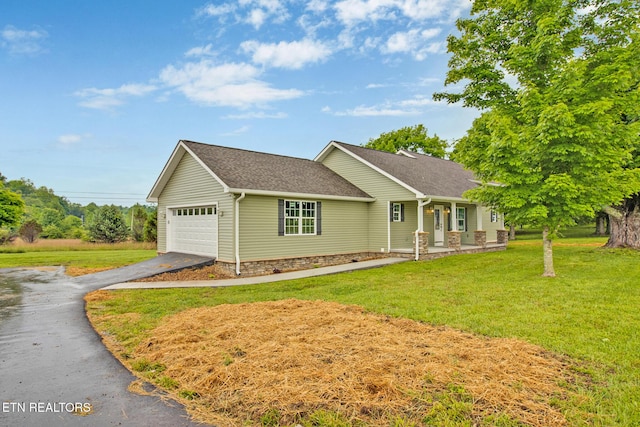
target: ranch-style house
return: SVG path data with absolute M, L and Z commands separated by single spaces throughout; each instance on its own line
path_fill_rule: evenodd
M 332 140 L 313 160 L 311 160 L 180 140 L 146 199 L 158 204 L 158 253 L 179 252 L 213 257 L 218 264 L 238 274 L 251 275 L 274 271 L 348 262 L 377 257 L 399 256 L 416 259 L 428 259 L 452 252 L 500 250 L 506 246 L 506 234 L 501 214 L 464 198 L 462 193 L 478 185 L 472 173 L 453 161 L 407 151 L 388 153 Z

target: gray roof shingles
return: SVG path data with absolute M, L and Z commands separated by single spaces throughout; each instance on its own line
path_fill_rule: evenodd
M 451 161 L 417 153 L 410 153 L 414 158 L 403 155 L 380 151 L 335 141 L 333 142 L 380 169 L 425 195 L 455 198 L 463 198 L 463 193 L 467 190 L 477 187 L 472 172 L 465 169 L 461 164 Z
M 275 192 L 362 198 L 372 198 L 369 195 L 319 162 L 298 158 L 206 144 L 183 140 L 182 142 L 214 173 L 230 188 L 236 189 Z

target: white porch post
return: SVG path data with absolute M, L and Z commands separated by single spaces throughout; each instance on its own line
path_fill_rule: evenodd
M 476 218 L 477 222 L 476 229 L 478 230 L 482 230 L 483 228 L 483 213 L 484 211 L 482 206 L 480 205 L 476 205 Z
M 457 206 L 456 202 L 451 202 L 451 214 L 450 212 L 451 218 L 451 231 L 458 231 L 457 216 Z

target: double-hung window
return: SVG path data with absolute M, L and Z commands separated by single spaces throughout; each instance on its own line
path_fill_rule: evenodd
M 284 200 L 284 235 L 312 235 L 316 234 L 316 202 L 306 201 L 302 201 Z
M 458 228 L 456 229 L 459 231 L 465 231 L 467 230 L 466 225 L 466 208 L 464 207 L 457 207 L 456 209 L 457 223 Z

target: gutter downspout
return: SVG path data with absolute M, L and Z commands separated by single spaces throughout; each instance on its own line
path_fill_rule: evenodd
M 239 249 L 240 241 L 240 232 L 239 225 L 240 221 L 239 210 L 240 201 L 244 199 L 246 195 L 243 191 L 240 196 L 235 200 L 235 250 L 236 270 L 236 274 L 239 275 L 241 274 L 240 269 L 240 247 Z
M 391 251 L 391 218 L 387 218 L 387 252 L 390 253 Z M 387 201 L 387 214 L 389 217 L 391 210 L 391 201 Z
M 422 201 L 418 200 L 418 228 L 415 232 L 415 260 L 418 261 L 420 256 L 419 247 L 419 233 L 424 231 L 424 221 L 423 214 L 424 214 L 423 210 L 424 206 L 430 204 L 433 198 L 430 198 Z

